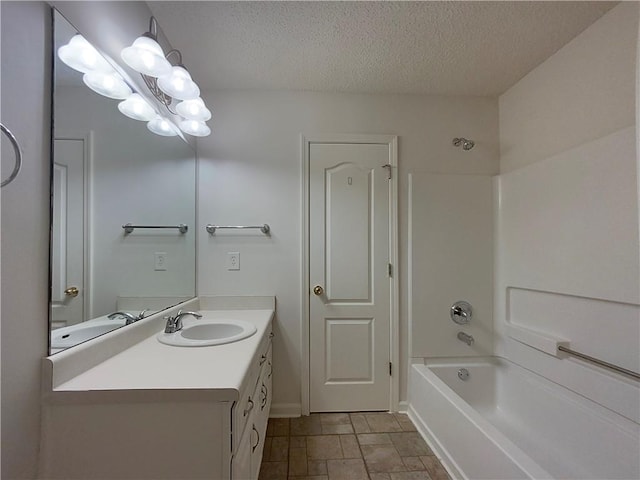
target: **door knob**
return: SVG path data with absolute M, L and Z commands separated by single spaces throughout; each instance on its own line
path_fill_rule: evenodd
M 316 285 L 313 289 L 313 293 L 318 296 L 323 294 L 324 291 L 322 286 L 318 285 Z
M 79 293 L 79 289 L 77 287 L 73 286 L 72 287 L 68 287 L 68 288 L 64 290 L 65 295 L 72 297 L 77 297 Z

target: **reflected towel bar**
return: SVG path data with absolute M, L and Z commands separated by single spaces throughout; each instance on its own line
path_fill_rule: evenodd
M 563 346 L 558 346 L 558 350 L 566 353 L 570 355 L 575 356 L 598 365 L 629 376 L 637 380 L 640 380 L 640 374 L 636 372 L 618 366 L 607 362 L 573 350 Z
M 121 226 L 123 227 L 125 234 L 130 234 L 136 229 L 178 229 L 181 234 L 187 233 L 189 227 L 185 224 L 175 225 L 170 226 L 144 225 L 134 225 L 130 223 Z
M 217 229 L 259 229 L 263 234 L 268 235 L 270 232 L 270 228 L 268 224 L 257 226 L 224 226 L 208 224 L 205 228 L 209 234 L 214 234 Z

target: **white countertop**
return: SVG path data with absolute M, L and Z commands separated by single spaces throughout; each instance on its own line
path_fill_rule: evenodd
M 218 392 L 218 396 L 231 400 L 236 398 L 255 353 L 263 338 L 274 314 L 274 310 L 199 310 L 203 317 L 200 321 L 189 316 L 184 318 L 184 327 L 204 321 L 231 319 L 245 320 L 254 324 L 258 331 L 249 338 L 234 343 L 205 347 L 181 347 L 165 345 L 156 340 L 157 331 L 147 338 L 63 383 L 53 389 L 54 394 L 58 392 L 137 391 L 162 390 L 166 391 L 185 390 L 193 391 L 214 390 Z

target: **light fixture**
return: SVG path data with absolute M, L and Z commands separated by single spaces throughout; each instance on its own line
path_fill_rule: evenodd
M 158 86 L 163 92 L 172 97 L 179 100 L 190 100 L 198 98 L 200 94 L 200 90 L 196 83 L 192 79 L 185 67 L 181 65 L 172 66 L 171 73 L 158 77 Z
M 201 121 L 207 121 L 212 117 L 211 112 L 206 107 L 203 100 L 200 97 L 195 99 L 182 101 L 176 105 L 176 112 L 186 119 Z
M 166 58 L 162 49 L 156 40 L 156 35 L 151 36 L 152 34 L 148 33 L 137 38 L 131 46 L 122 50 L 121 55 L 126 64 L 141 74 L 156 77 L 170 73 L 171 69 L 171 65 Z M 152 25 L 154 25 L 155 20 L 152 16 Z
M 181 115 L 179 122 L 180 129 L 186 133 L 196 136 L 205 136 L 210 134 L 210 128 L 203 123 L 211 118 L 211 112 L 207 109 L 199 95 L 201 91 L 183 64 L 181 52 L 175 49 L 171 50 L 165 55 L 161 47 L 158 43 L 158 26 L 155 17 L 150 17 L 149 31 L 136 39 L 131 46 L 124 49 L 121 53 L 122 59 L 132 68 L 140 73 L 151 94 L 173 115 Z M 160 135 L 178 134 L 177 128 L 167 118 L 159 117 L 151 120 L 148 125 L 151 131 Z M 177 57 L 176 65 L 172 65 L 169 60 L 173 54 Z M 172 126 L 172 130 L 167 129 L 167 124 Z M 182 101 L 175 106 L 174 103 Z
M 167 119 L 158 115 L 156 117 L 147 123 L 147 128 L 152 132 L 158 135 L 165 136 L 174 136 L 178 135 L 175 126 Z
M 154 119 L 157 114 L 155 110 L 151 106 L 142 96 L 137 93 L 133 93 L 126 99 L 118 104 L 118 110 L 126 116 L 135 120 L 148 121 Z
M 211 132 L 210 128 L 203 122 L 201 121 L 185 119 L 180 122 L 179 126 L 182 131 L 190 135 L 199 137 L 208 136 Z
M 85 73 L 83 77 L 83 82 L 90 88 L 101 95 L 114 99 L 125 99 L 132 94 L 132 90 L 117 72 L 113 71 L 110 73 L 95 71 L 91 72 Z
M 58 50 L 58 57 L 68 66 L 82 73 L 86 73 L 94 71 L 99 71 L 108 72 L 112 70 L 111 66 L 97 50 L 80 34 L 75 34 L 66 45 L 61 46 Z
M 158 42 L 158 26 L 155 18 L 151 16 L 149 31 L 134 40 L 131 46 L 124 48 L 121 52 L 121 58 L 130 67 L 140 73 L 151 94 L 173 115 L 168 118 L 158 114 L 155 108 L 137 93 L 133 93 L 131 88 L 125 80 L 81 34 L 74 35 L 68 43 L 58 49 L 58 57 L 70 67 L 82 73 L 84 83 L 94 91 L 109 98 L 123 100 L 117 105 L 120 112 L 133 119 L 147 122 L 148 129 L 153 133 L 164 136 L 175 136 L 180 134 L 180 130 L 192 136 L 207 136 L 212 132 L 204 122 L 211 118 L 211 114 L 200 97 L 200 90 L 183 64 L 181 52 L 174 49 L 165 54 Z M 175 64 L 170 63 L 169 58 L 174 55 L 178 58 Z

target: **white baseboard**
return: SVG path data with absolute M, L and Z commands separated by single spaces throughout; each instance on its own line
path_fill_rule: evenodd
M 398 413 L 407 413 L 409 408 L 409 406 L 408 401 L 400 401 L 398 404 Z
M 301 408 L 301 404 L 297 403 L 272 403 L 269 416 L 271 418 L 285 418 L 300 417 L 302 409 Z

